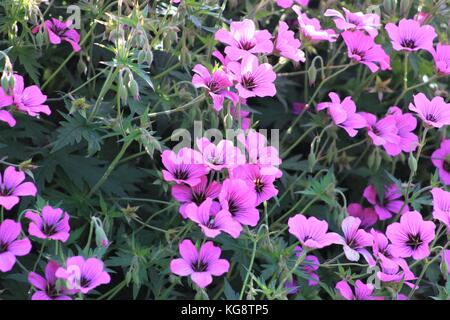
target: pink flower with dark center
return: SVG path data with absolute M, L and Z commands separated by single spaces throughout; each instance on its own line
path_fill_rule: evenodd
M 28 115 L 36 118 L 41 113 L 48 115 L 52 114 L 50 108 L 44 104 L 48 97 L 42 93 L 38 86 L 34 85 L 24 88 L 24 80 L 22 76 L 16 74 L 14 77 L 14 87 L 10 95 L 4 92 L 0 86 L 0 109 L 9 106 L 14 106 L 18 111 L 29 114 Z M 3 121 L 7 123 L 12 127 L 17 123 L 9 112 L 5 110 L 0 110 L 0 121 Z
M 256 202 L 256 206 L 274 197 L 278 194 L 278 190 L 274 187 L 275 176 L 271 175 L 263 175 L 258 165 L 253 164 L 249 164 L 236 167 L 231 171 L 231 177 L 237 179 L 243 179 L 247 184 L 250 188 L 254 189 L 257 197 Z
M 0 173 L 0 205 L 7 210 L 11 210 L 14 206 L 18 204 L 21 196 L 36 196 L 37 190 L 35 185 L 31 182 L 22 182 L 25 180 L 25 176 L 24 172 L 16 170 L 14 166 L 10 166 L 5 169 L 3 176 L 3 180 Z
M 69 217 L 68 213 L 59 208 L 53 208 L 47 205 L 42 208 L 42 213 L 40 214 L 31 211 L 25 212 L 25 217 L 32 221 L 29 226 L 28 230 L 29 234 L 36 237 L 41 239 L 45 239 L 58 240 L 62 242 L 66 242 L 70 235 Z
M 202 155 L 203 163 L 211 169 L 217 171 L 221 171 L 226 168 L 232 168 L 240 165 L 245 164 L 246 160 L 244 155 L 240 151 L 237 147 L 235 147 L 231 141 L 225 139 L 220 141 L 217 145 L 206 138 L 199 138 L 196 142 L 197 147 Z
M 388 114 L 393 116 L 395 120 L 398 132 L 397 133 L 400 138 L 399 144 L 391 145 L 388 142 L 386 148 L 391 151 L 392 155 L 397 155 L 402 151 L 409 154 L 410 152 L 415 151 L 418 145 L 418 136 L 412 132 L 417 128 L 417 121 L 414 116 L 410 113 L 402 113 L 401 109 L 395 106 L 388 109 Z
M 67 42 L 71 45 L 74 52 L 80 51 L 79 40 L 80 42 L 80 36 L 76 30 L 70 28 L 72 21 L 63 22 L 55 18 L 50 18 L 52 19 L 44 21 L 44 26 L 49 38 L 49 42 L 53 44 L 59 44 L 63 41 Z M 38 33 L 41 27 L 42 26 L 36 26 L 31 30 L 34 34 Z
M 416 260 L 420 260 L 428 257 L 430 253 L 429 244 L 435 237 L 435 224 L 430 221 L 424 221 L 421 214 L 416 211 L 409 211 L 401 215 L 400 222 L 392 223 L 387 227 L 386 234 L 392 244 L 391 252 L 394 257 L 404 258 L 411 257 Z
M 34 272 L 30 272 L 28 275 L 28 282 L 37 290 L 32 296 L 32 300 L 72 300 L 68 295 L 76 293 L 74 290 L 69 290 L 65 288 L 62 284 L 57 285 L 56 271 L 61 267 L 56 260 L 50 260 L 47 265 L 45 269 L 45 278 L 38 274 Z
M 440 143 L 440 148 L 434 151 L 431 156 L 432 162 L 434 166 L 438 169 L 439 176 L 442 183 L 446 185 L 450 185 L 450 139 L 445 139 Z
M 222 209 L 230 213 L 232 217 L 242 225 L 256 226 L 259 220 L 259 212 L 256 208 L 256 199 L 257 199 L 255 191 L 247 185 L 245 181 L 241 179 L 226 179 L 223 183 L 221 191 L 219 195 L 219 199 Z
M 341 239 L 339 244 L 343 245 L 345 255 L 349 261 L 359 261 L 361 253 L 370 266 L 374 266 L 375 262 L 373 258 L 369 252 L 365 248 L 373 245 L 373 239 L 372 235 L 362 229 L 359 228 L 361 224 L 361 219 L 351 216 L 344 219 L 342 223 L 342 228 L 344 235 Z
M 234 93 L 227 89 L 233 85 L 232 79 L 228 74 L 221 70 L 216 70 L 211 75 L 207 68 L 199 64 L 198 64 L 192 69 L 196 74 L 193 75 L 192 81 L 193 85 L 197 88 L 204 88 L 207 90 L 213 101 L 214 110 L 219 111 L 222 109 L 225 98 L 230 99 L 234 105 L 238 103 L 238 96 Z
M 272 52 L 273 50 L 272 36 L 268 30 L 256 30 L 255 24 L 252 20 L 246 19 L 240 22 L 232 22 L 230 26 L 230 31 L 223 29 L 218 30 L 215 34 L 215 39 L 227 45 L 225 52 L 228 58 L 232 60 L 238 60 L 249 54 L 263 53 L 268 54 Z
M 210 241 L 207 242 L 200 247 L 200 251 L 195 247 L 191 240 L 183 240 L 179 246 L 180 258 L 172 260 L 170 264 L 170 268 L 171 272 L 179 276 L 190 276 L 193 282 L 200 288 L 204 288 L 211 284 L 213 280 L 212 276 L 220 276 L 229 271 L 229 262 L 224 259 L 220 259 L 221 249 L 217 247 Z
M 445 103 L 444 99 L 439 96 L 435 97 L 430 101 L 423 93 L 419 93 L 413 96 L 414 102 L 409 104 L 409 110 L 416 112 L 421 119 L 428 125 L 432 127 L 439 128 L 445 125 L 450 125 L 450 103 Z
M 436 48 L 437 49 L 432 51 L 432 53 L 437 71 L 441 74 L 444 75 L 450 75 L 450 44 L 444 44 L 438 43 Z
M 344 279 L 336 284 L 336 288 L 342 297 L 347 300 L 384 300 L 384 297 L 379 297 L 373 296 L 374 286 L 371 284 L 365 284 L 360 280 L 356 280 L 354 289 L 355 288 L 354 292 L 348 283 Z
M 306 7 L 308 6 L 309 0 L 276 0 L 277 4 L 278 5 L 283 8 L 289 8 L 293 6 L 294 2 L 297 4 L 302 5 L 300 6 Z
M 187 204 L 186 213 L 187 217 L 199 225 L 203 232 L 207 237 L 214 238 L 222 232 L 228 233 L 230 235 L 234 238 L 238 238 L 242 230 L 241 224 L 235 220 L 233 218 L 229 212 L 222 210 L 219 203 L 212 200 L 211 198 L 207 198 L 199 207 L 194 203 Z
M 433 40 L 437 35 L 433 27 L 429 25 L 421 25 L 418 21 L 411 19 L 401 19 L 398 26 L 393 23 L 386 24 L 385 28 L 390 38 L 394 50 L 410 52 L 417 51 L 422 49 L 431 52 L 433 51 Z
M 367 32 L 373 39 L 378 35 L 378 30 L 381 25 L 380 21 L 380 17 L 376 14 L 370 14 L 372 13 L 365 14 L 361 12 L 352 13 L 347 9 L 343 7 L 344 15 L 340 12 L 336 10 L 331 9 L 327 9 L 323 16 L 334 17 L 333 20 L 337 28 L 344 31 L 349 30 L 363 30 Z
M 90 291 L 101 285 L 110 283 L 110 276 L 104 269 L 104 265 L 102 261 L 96 258 L 89 258 L 85 260 L 82 256 L 75 256 L 67 259 L 65 268 L 63 267 L 58 268 L 55 274 L 57 278 L 66 280 L 68 289 L 72 290 L 76 290 L 81 293 L 86 294 Z
M 329 95 L 331 102 L 325 102 L 317 104 L 317 110 L 319 111 L 325 109 L 327 109 L 330 116 L 335 124 L 340 127 L 344 129 L 350 137 L 354 137 L 359 132 L 355 129 L 358 129 L 366 127 L 366 120 L 361 114 L 356 112 L 356 106 L 354 102 L 350 96 L 346 97 L 341 103 L 339 96 L 334 92 L 330 92 Z
M 366 119 L 367 124 L 368 134 L 372 141 L 375 146 L 383 146 L 387 153 L 392 156 L 398 155 L 402 151 L 398 146 L 401 140 L 399 134 L 398 136 L 398 131 L 396 119 L 392 116 L 387 116 L 377 121 L 376 116 L 370 113 L 362 112 L 361 111 L 361 115 Z
M 303 214 L 298 214 L 288 219 L 289 233 L 293 235 L 298 239 L 302 246 L 311 249 L 318 249 L 323 248 L 332 244 L 339 244 L 342 238 L 336 233 L 331 232 L 329 233 L 327 232 L 328 228 L 328 223 L 325 221 L 321 221 L 314 217 L 306 218 Z
M 238 91 L 240 97 L 244 98 L 259 97 L 275 96 L 276 92 L 276 88 L 273 82 L 275 81 L 276 75 L 271 65 L 267 63 L 259 64 L 257 56 L 247 54 L 243 57 L 241 62 L 230 62 L 227 67 L 230 72 L 237 83 L 235 87 Z
M 246 134 L 239 134 L 237 138 L 240 143 L 244 146 L 247 153 L 248 159 L 248 163 L 252 164 L 256 164 L 260 167 L 262 175 L 272 175 L 279 179 L 282 175 L 282 171 L 277 167 L 283 162 L 279 156 L 279 152 L 277 148 L 273 146 L 268 145 L 267 137 L 259 132 L 251 128 Z
M 402 258 L 394 257 L 392 254 L 392 245 L 384 234 L 373 229 L 371 231 L 374 240 L 372 249 L 374 255 L 380 264 L 382 270 L 377 272 L 377 277 L 380 281 L 385 282 L 403 282 L 409 286 L 413 285 L 408 281 L 416 279 L 414 275 L 410 270 L 406 261 Z
M 383 49 L 380 45 L 375 43 L 372 37 L 367 35 L 360 31 L 346 31 L 341 34 L 346 44 L 348 51 L 348 57 L 353 60 L 359 63 L 366 65 L 370 70 L 373 73 L 377 71 L 381 68 L 381 70 L 391 70 L 390 62 L 390 58 Z
M 12 269 L 16 262 L 16 256 L 24 256 L 28 254 L 31 250 L 32 246 L 30 241 L 28 238 L 18 239 L 22 230 L 20 223 L 14 221 L 9 219 L 5 219 L 0 225 L 0 272 L 7 272 Z
M 172 181 L 178 184 L 185 183 L 192 187 L 200 183 L 201 181 L 201 177 L 208 173 L 208 169 L 203 163 L 202 155 L 197 151 L 187 148 L 181 148 L 177 154 L 170 150 L 165 150 L 161 156 L 163 164 L 166 170 L 162 170 L 164 180 L 169 182 Z
M 334 42 L 337 40 L 338 36 L 334 30 L 330 29 L 325 29 L 327 30 L 322 29 L 321 25 L 319 20 L 315 18 L 309 18 L 306 14 L 301 12 L 301 8 L 295 5 L 293 8 L 294 12 L 296 12 L 298 16 L 298 21 L 301 33 L 305 37 L 313 41 L 325 41 Z
M 187 218 L 186 207 L 191 203 L 197 204 L 197 206 L 204 202 L 208 198 L 214 199 L 218 198 L 221 188 L 220 182 L 213 181 L 209 184 L 207 176 L 202 176 L 199 183 L 192 187 L 188 185 L 182 184 L 173 185 L 171 191 L 172 196 L 181 203 L 179 211 L 183 218 Z
M 279 53 L 279 55 L 288 59 L 292 60 L 296 62 L 302 61 L 303 63 L 305 60 L 305 54 L 300 48 L 301 44 L 300 40 L 295 38 L 295 33 L 289 30 L 287 23 L 283 21 L 280 21 L 278 29 L 278 34 L 275 43 L 275 51 Z
M 377 193 L 375 187 L 372 185 L 367 186 L 364 191 L 363 196 L 367 199 L 370 204 L 374 205 L 376 214 L 377 213 L 380 220 L 385 220 L 390 218 L 394 215 L 399 213 L 402 214 L 407 211 L 409 211 L 408 205 L 404 205 L 404 201 L 400 200 L 402 196 L 401 192 L 398 188 L 396 184 L 392 184 L 385 187 L 384 197 L 382 200 L 378 199 Z
M 450 231 L 450 192 L 445 191 L 439 188 L 433 188 L 431 192 L 433 199 L 433 218 L 438 220 L 444 224 Z
M 347 210 L 349 215 L 360 219 L 361 221 L 361 226 L 363 229 L 367 229 L 373 226 L 378 220 L 378 216 L 373 208 L 365 208 L 358 203 L 352 203 L 348 205 Z

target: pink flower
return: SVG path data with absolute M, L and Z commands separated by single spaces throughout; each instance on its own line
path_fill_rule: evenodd
M 208 198 L 214 199 L 218 198 L 221 189 L 221 185 L 217 182 L 213 181 L 209 184 L 206 176 L 202 176 L 199 183 L 193 186 L 182 184 L 173 185 L 171 191 L 172 196 L 181 203 L 179 211 L 183 218 L 187 218 L 186 207 L 191 203 L 197 204 L 197 206 L 204 202 Z
M 230 26 L 230 31 L 223 29 L 218 30 L 215 34 L 215 39 L 227 45 L 225 52 L 228 58 L 232 60 L 238 60 L 249 53 L 254 54 L 261 53 L 270 54 L 273 50 L 273 44 L 271 40 L 272 36 L 267 30 L 256 30 L 255 24 L 252 20 L 246 19 L 240 22 L 232 22 Z
M 361 226 L 363 229 L 367 229 L 373 226 L 378 220 L 378 216 L 373 208 L 366 208 L 362 207 L 359 203 L 352 203 L 348 205 L 347 210 L 349 215 L 360 219 L 361 221 Z
M 450 273 L 450 267 L 449 269 L 450 261 L 450 250 L 443 250 L 442 256 L 443 262 L 444 263 L 447 265 L 447 271 L 449 275 Z
M 228 233 L 234 238 L 238 238 L 242 229 L 241 224 L 235 220 L 233 218 L 229 212 L 222 210 L 219 203 L 214 201 L 210 198 L 207 198 L 199 207 L 194 203 L 187 204 L 186 213 L 187 217 L 199 225 L 203 232 L 207 237 L 214 238 L 222 232 Z
M 342 297 L 347 300 L 383 300 L 383 297 L 376 297 L 372 295 L 375 288 L 372 284 L 365 284 L 360 280 L 356 280 L 355 285 L 355 289 L 354 294 L 352 289 L 348 283 L 344 279 L 336 284 L 336 288 Z
M 289 8 L 293 6 L 294 2 L 304 7 L 307 7 L 309 2 L 309 0 L 276 0 L 277 4 L 278 5 L 283 8 Z
M 72 300 L 68 295 L 75 293 L 74 290 L 69 290 L 65 288 L 62 284 L 57 285 L 56 271 L 61 267 L 56 260 L 50 260 L 47 265 L 45 269 L 45 278 L 34 272 L 30 272 L 28 275 L 28 280 L 30 284 L 38 290 L 32 295 L 32 300 Z
M 298 214 L 288 219 L 289 233 L 295 236 L 304 247 L 312 249 L 318 249 L 323 248 L 332 244 L 339 244 L 341 240 L 340 236 L 335 233 L 328 233 L 328 223 L 325 221 L 321 221 L 314 217 L 306 218 L 303 214 Z
M 386 54 L 381 45 L 375 43 L 373 37 L 366 35 L 360 31 L 346 31 L 341 34 L 346 44 L 348 51 L 348 57 L 356 62 L 361 63 L 365 65 L 369 68 L 372 73 L 376 72 L 380 68 L 383 70 L 391 70 L 390 61 L 390 57 Z
M 303 63 L 305 60 L 305 54 L 300 48 L 301 44 L 300 40 L 296 39 L 294 32 L 289 30 L 287 23 L 283 21 L 280 21 L 278 29 L 278 33 L 277 38 L 275 44 L 275 49 L 279 54 L 281 56 L 296 62 L 302 61 Z
M 243 179 L 249 187 L 253 189 L 257 196 L 256 201 L 256 206 L 274 197 L 278 194 L 278 190 L 274 187 L 275 176 L 271 175 L 265 175 L 261 174 L 261 170 L 258 165 L 253 164 L 249 164 L 236 167 L 231 171 L 231 177 L 237 179 Z
M 29 226 L 28 230 L 29 234 L 36 237 L 41 239 L 45 239 L 58 240 L 62 242 L 66 242 L 70 235 L 69 217 L 68 213 L 59 208 L 53 208 L 47 205 L 42 208 L 42 213 L 40 214 L 31 211 L 25 212 L 25 217 L 32 221 Z
M 414 100 L 414 104 L 410 103 L 409 110 L 416 112 L 421 119 L 428 125 L 432 127 L 439 128 L 445 125 L 450 125 L 450 103 L 446 103 L 442 97 L 435 97 L 430 101 L 423 93 L 419 93 L 413 96 Z
M 383 146 L 387 153 L 392 156 L 398 155 L 402 151 L 399 147 L 400 141 L 400 136 L 398 135 L 398 131 L 396 119 L 392 116 L 387 116 L 377 121 L 376 116 L 370 113 L 362 112 L 361 114 L 366 120 L 367 124 L 368 134 L 372 141 L 375 146 Z
M 90 291 L 103 284 L 108 284 L 111 279 L 109 274 L 104 269 L 104 265 L 102 261 L 96 258 L 89 258 L 86 260 L 81 256 L 75 256 L 67 259 L 66 262 L 66 268 L 62 267 L 58 268 L 55 274 L 57 278 L 66 280 L 68 288 L 71 290 L 76 290 L 86 295 Z
M 201 181 L 201 177 L 208 173 L 208 169 L 202 163 L 203 163 L 201 154 L 196 151 L 189 148 L 181 148 L 177 154 L 170 150 L 165 150 L 161 155 L 163 164 L 166 170 L 162 170 L 164 180 L 169 182 L 172 181 L 178 184 L 186 183 L 192 187 L 200 183 Z
M 393 151 L 394 155 L 398 154 L 402 151 L 409 154 L 411 151 L 415 151 L 418 145 L 418 137 L 413 132 L 417 126 L 417 121 L 411 113 L 402 113 L 401 109 L 395 106 L 389 108 L 388 115 L 392 115 L 395 120 L 398 132 L 397 133 L 400 138 L 399 144 L 393 145 L 388 145 L 387 148 Z
M 16 74 L 14 77 L 15 80 L 12 95 L 6 94 L 0 86 L 0 108 L 8 106 L 14 106 L 18 111 L 26 113 L 30 116 L 36 117 L 41 113 L 48 115 L 52 114 L 48 106 L 44 104 L 48 97 L 42 93 L 38 86 L 34 85 L 24 88 L 24 80 L 22 76 Z M 11 127 L 15 125 L 16 122 L 12 115 L 5 110 L 0 110 L 0 120 L 8 123 Z
M 392 223 L 387 227 L 386 234 L 389 239 L 392 243 L 392 247 L 391 252 L 394 257 L 404 258 L 411 257 L 416 260 L 422 260 L 430 255 L 429 244 L 435 237 L 435 226 L 433 222 L 429 221 L 424 221 L 421 214 L 416 211 L 410 211 L 403 214 L 400 219 L 400 222 Z
M 219 199 L 222 209 L 230 213 L 232 217 L 242 225 L 256 226 L 259 220 L 259 212 L 256 208 L 256 194 L 253 189 L 248 186 L 243 179 L 226 179 L 223 183 L 221 191 L 219 195 Z
M 418 21 L 411 19 L 402 19 L 398 26 L 393 23 L 386 24 L 385 28 L 390 38 L 394 50 L 399 51 L 405 51 L 410 52 L 417 51 L 421 49 L 431 52 L 433 51 L 433 39 L 437 36 L 433 27 L 429 25 L 421 25 Z
M 252 164 L 256 164 L 260 167 L 262 175 L 272 175 L 279 179 L 282 175 L 282 171 L 278 167 L 282 162 L 279 156 L 279 153 L 277 148 L 273 146 L 269 146 L 267 140 L 266 136 L 258 132 L 251 128 L 246 135 L 242 134 L 238 135 L 237 139 L 245 148 L 247 152 L 248 156 L 248 163 Z
M 232 168 L 239 165 L 244 164 L 246 160 L 244 155 L 240 151 L 239 149 L 235 147 L 231 141 L 225 139 L 220 141 L 217 145 L 211 142 L 206 138 L 199 138 L 196 142 L 198 148 L 202 155 L 203 163 L 213 170 L 217 171 L 221 171 L 226 168 Z
M 385 282 L 403 282 L 407 285 L 412 287 L 412 284 L 408 281 L 416 279 L 414 275 L 410 270 L 406 261 L 402 258 L 394 257 L 392 254 L 392 244 L 390 244 L 388 238 L 382 233 L 373 229 L 371 231 L 374 240 L 372 249 L 374 255 L 380 263 L 381 271 L 377 271 L 377 277 L 380 281 Z
M 16 256 L 25 256 L 30 252 L 32 247 L 29 239 L 25 238 L 18 240 L 21 232 L 21 227 L 20 223 L 14 221 L 9 219 L 5 219 L 0 225 L 0 272 L 7 272 L 12 269 L 16 262 Z
M 229 87 L 233 85 L 232 80 L 228 74 L 221 70 L 216 70 L 211 75 L 207 68 L 199 64 L 198 64 L 192 69 L 196 74 L 193 76 L 192 81 L 193 85 L 197 88 L 203 88 L 207 89 L 208 93 L 211 97 L 213 101 L 213 106 L 216 111 L 220 111 L 223 107 L 224 99 L 227 98 L 231 100 L 233 104 L 237 104 L 238 100 L 238 96 L 234 93 L 228 90 Z
M 402 197 L 401 191 L 397 187 L 395 183 L 385 187 L 384 198 L 381 202 L 378 198 L 376 190 L 374 186 L 370 185 L 365 188 L 363 195 L 375 208 L 376 213 L 377 213 L 380 220 L 385 220 L 391 218 L 393 214 L 402 214 L 407 211 L 409 211 L 408 205 L 404 205 L 404 202 L 401 200 L 396 200 Z M 402 213 L 400 211 L 403 206 Z
M 333 20 L 337 28 L 344 31 L 349 30 L 363 30 L 367 32 L 373 39 L 378 35 L 378 30 L 381 25 L 380 21 L 380 17 L 376 14 L 364 14 L 361 12 L 352 13 L 347 9 L 343 7 L 344 15 L 337 10 L 329 9 L 325 10 L 324 16 L 333 17 Z
M 327 109 L 334 123 L 338 126 L 342 128 L 347 132 L 350 137 L 354 137 L 359 132 L 355 129 L 358 129 L 366 127 L 366 121 L 364 117 L 360 114 L 356 112 L 356 106 L 354 102 L 350 96 L 346 97 L 341 103 L 339 96 L 334 92 L 330 92 L 329 95 L 331 102 L 318 103 L 317 110 Z
M 259 64 L 257 57 L 253 55 L 246 54 L 242 59 L 242 62 L 230 62 L 228 65 L 228 69 L 237 83 L 236 88 L 238 91 L 240 97 L 245 98 L 256 97 L 256 96 L 260 97 L 275 96 L 276 92 L 276 88 L 273 82 L 275 81 L 276 75 L 271 65 L 267 63 Z
M 300 264 L 299 268 L 308 278 L 308 286 L 317 286 L 320 280 L 319 275 L 318 277 L 317 271 L 320 266 L 320 261 L 316 256 L 312 255 L 306 255 L 303 262 Z M 289 294 L 296 294 L 298 291 L 298 282 L 294 277 L 291 281 L 287 281 L 284 288 L 289 289 Z M 300 257 L 304 249 L 300 246 L 295 246 L 294 250 L 296 258 Z
M 192 280 L 199 288 L 204 288 L 213 282 L 212 276 L 220 276 L 229 271 L 229 262 L 224 259 L 220 259 L 221 249 L 217 247 L 210 241 L 207 242 L 200 247 L 200 251 L 197 250 L 191 240 L 183 240 L 179 246 L 180 258 L 172 260 L 170 264 L 170 269 L 172 273 L 181 276 L 190 276 Z
M 360 253 L 365 258 L 369 265 L 374 266 L 375 262 L 373 258 L 369 252 L 364 248 L 367 247 L 372 246 L 373 240 L 372 235 L 362 229 L 359 228 L 361 224 L 361 219 L 351 216 L 344 219 L 342 223 L 342 229 L 345 236 L 341 237 L 340 244 L 343 245 L 345 255 L 349 261 L 359 261 L 360 257 Z
M 25 179 L 25 175 L 22 171 L 18 171 L 12 166 L 8 166 L 5 170 L 3 174 L 3 180 L 0 173 L 0 205 L 7 210 L 11 210 L 13 207 L 19 203 L 20 199 L 19 197 L 26 196 L 36 196 L 37 190 L 35 186 L 32 182 L 23 182 Z
M 80 51 L 79 40 L 80 42 L 80 37 L 77 31 L 70 28 L 72 21 L 63 22 L 55 18 L 50 18 L 52 19 L 44 21 L 44 26 L 48 35 L 50 43 L 55 44 L 59 44 L 63 41 L 67 41 L 71 45 L 74 52 Z M 37 34 L 42 26 L 37 26 L 32 29 L 33 33 Z
M 444 44 L 438 43 L 436 49 L 431 52 L 433 56 L 435 62 L 436 68 L 438 72 L 444 75 L 450 75 L 450 44 Z
M 435 150 L 431 156 L 432 162 L 434 166 L 438 169 L 440 180 L 446 185 L 450 185 L 450 139 L 446 139 L 441 142 L 439 149 Z
M 445 191 L 439 188 L 433 188 L 431 192 L 433 197 L 433 218 L 438 220 L 445 224 L 450 231 L 450 192 Z
M 234 119 L 236 119 L 236 122 L 238 122 L 240 117 L 241 119 L 241 129 L 244 130 L 248 130 L 251 126 L 251 117 L 250 119 L 251 112 L 242 109 L 240 110 L 240 114 L 238 114 L 238 110 L 235 106 L 231 106 L 231 114 Z M 241 106 L 246 105 L 246 100 L 241 98 Z
M 303 36 L 313 41 L 324 41 L 334 42 L 337 40 L 338 36 L 334 30 L 330 29 L 323 30 L 319 20 L 315 18 L 309 18 L 306 14 L 301 12 L 300 6 L 294 6 L 293 8 L 294 12 L 296 12 L 298 16 L 298 21 L 301 33 L 303 34 Z

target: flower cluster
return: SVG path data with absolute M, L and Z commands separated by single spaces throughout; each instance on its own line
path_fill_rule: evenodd
M 196 224 L 207 238 L 215 238 L 224 232 L 233 238 L 238 238 L 245 226 L 253 227 L 257 225 L 260 219 L 258 206 L 276 196 L 279 192 L 274 185 L 275 180 L 281 177 L 281 171 L 277 168 L 281 163 L 276 147 L 269 146 L 265 135 L 250 129 L 246 134 L 242 133 L 238 135 L 236 145 L 230 140 L 222 140 L 216 144 L 205 138 L 198 139 L 196 145 L 197 149 L 183 148 L 176 152 L 169 150 L 162 152 L 162 161 L 165 168 L 162 173 L 165 181 L 174 182 L 171 191 L 174 198 L 180 203 L 179 211 L 183 218 L 191 221 Z M 202 289 L 212 282 L 211 275 L 219 276 L 228 270 L 228 264 L 224 259 L 219 259 L 221 250 L 210 242 L 203 244 L 198 252 L 191 240 L 184 240 L 180 247 L 180 253 L 183 259 L 174 259 L 171 264 L 171 272 L 181 276 L 191 275 L 192 280 Z

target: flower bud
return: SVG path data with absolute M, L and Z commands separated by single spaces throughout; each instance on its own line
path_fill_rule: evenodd
M 97 247 L 104 248 L 105 248 L 109 246 L 109 241 L 104 230 L 102 221 L 99 218 L 95 217 L 91 217 L 93 225 L 94 223 L 95 231 L 95 235 L 96 243 Z

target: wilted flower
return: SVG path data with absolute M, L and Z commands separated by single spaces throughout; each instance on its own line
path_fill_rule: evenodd
M 380 21 L 380 17 L 376 14 L 369 13 L 365 14 L 361 12 L 352 13 L 347 9 L 343 7 L 344 15 L 337 10 L 329 9 L 325 10 L 324 16 L 334 17 L 333 20 L 337 28 L 344 31 L 347 30 L 363 30 L 367 32 L 373 39 L 378 35 L 378 29 L 381 25 Z
M 348 205 L 347 210 L 349 215 L 360 219 L 361 221 L 361 227 L 365 229 L 367 229 L 373 226 L 378 220 L 378 216 L 373 208 L 365 208 L 358 203 L 352 203 Z
M 330 232 L 330 233 L 327 232 L 328 228 L 328 223 L 325 221 L 321 221 L 314 217 L 306 218 L 303 214 L 298 214 L 288 219 L 289 232 L 296 237 L 302 245 L 304 247 L 312 249 L 319 249 L 328 246 L 332 244 L 336 244 L 340 243 L 341 239 L 339 235 L 335 233 Z
M 278 27 L 278 34 L 275 43 L 275 49 L 279 54 L 281 56 L 292 60 L 296 62 L 302 61 L 303 63 L 305 60 L 305 54 L 300 48 L 301 44 L 300 40 L 295 38 L 295 33 L 289 30 L 287 23 L 281 20 Z
M 433 188 L 431 191 L 433 199 L 433 218 L 438 220 L 442 222 L 450 231 L 450 193 L 442 189 L 438 188 Z
M 330 29 L 325 29 L 327 30 L 322 29 L 321 25 L 319 20 L 315 18 L 309 18 L 306 14 L 301 12 L 301 8 L 298 6 L 293 6 L 293 10 L 297 13 L 300 30 L 303 36 L 313 41 L 324 41 L 334 42 L 337 40 L 338 36 L 334 30 Z
M 376 190 L 374 186 L 370 185 L 366 187 L 363 194 L 366 199 L 374 206 L 380 220 L 385 220 L 391 218 L 393 214 L 402 214 L 407 211 L 409 211 L 408 205 L 405 205 L 403 200 L 399 200 L 402 196 L 401 192 L 398 188 L 396 184 L 392 184 L 389 186 L 385 186 L 384 199 L 380 200 L 378 198 Z
M 444 44 L 438 43 L 435 50 L 432 51 L 432 53 L 436 67 L 437 71 L 442 74 L 445 75 L 450 75 L 450 44 Z

